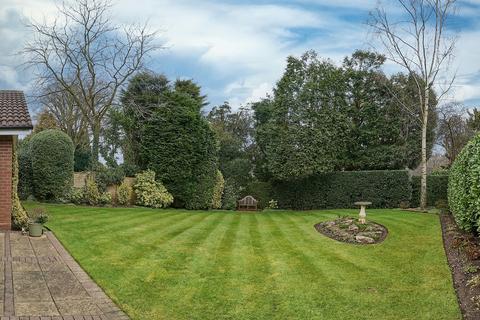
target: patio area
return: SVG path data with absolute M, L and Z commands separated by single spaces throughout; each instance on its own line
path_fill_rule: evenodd
M 0 264 L 1 280 L 0 286 L 4 289 L 1 295 L 0 311 L 2 315 L 1 320 L 18 320 L 95 320 L 117 320 L 129 319 L 88 276 L 67 252 L 51 232 L 48 232 L 40 238 L 34 238 L 24 235 L 19 232 L 0 233 L 0 248 L 3 263 Z

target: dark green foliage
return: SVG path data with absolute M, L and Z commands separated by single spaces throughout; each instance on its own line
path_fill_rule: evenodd
M 253 120 L 249 109 L 241 108 L 237 112 L 232 112 L 231 108 L 226 101 L 223 105 L 217 106 L 212 109 L 206 117 L 215 133 L 219 146 L 218 150 L 219 168 L 226 180 L 230 180 L 236 184 L 239 188 L 244 188 L 253 178 L 252 173 L 253 169 L 252 150 L 254 145 L 252 137 L 253 133 Z
M 286 180 L 304 178 L 310 175 L 336 170 L 340 171 L 373 170 L 398 170 L 406 168 L 416 168 L 420 162 L 421 154 L 421 140 L 420 111 L 416 106 L 419 100 L 413 76 L 398 74 L 388 78 L 381 69 L 386 58 L 381 55 L 366 51 L 357 51 L 351 57 L 347 57 L 341 67 L 337 67 L 329 62 L 320 61 L 314 53 L 307 53 L 300 58 L 288 57 L 286 71 L 274 90 L 274 96 L 253 104 L 256 142 L 254 172 L 258 179 L 269 180 L 273 177 L 278 180 Z M 435 93 L 432 89 L 431 95 L 427 142 L 429 155 L 433 147 L 437 114 L 435 108 L 437 103 Z
M 389 78 L 383 73 L 382 67 L 386 57 L 375 53 L 366 51 L 357 51 L 350 57 L 345 58 L 343 68 L 347 87 L 346 94 L 348 98 L 348 117 L 350 121 L 350 131 L 347 154 L 345 160 L 344 169 L 349 171 L 362 170 L 389 170 L 409 168 L 413 169 L 417 167 L 420 162 L 421 148 L 421 138 L 420 113 L 416 104 L 418 96 L 413 78 L 399 74 Z M 429 153 L 435 140 L 436 104 L 435 94 L 432 90 L 428 135 L 428 147 Z
M 373 202 L 371 207 L 378 208 L 394 208 L 399 206 L 401 201 L 408 201 L 411 196 L 411 187 L 408 172 L 403 170 L 393 170 L 389 171 L 367 171 L 335 172 L 322 174 L 302 179 L 290 181 L 272 182 L 273 194 L 273 199 L 277 200 L 279 207 L 283 209 L 288 208 L 305 210 L 310 209 L 333 208 L 355 208 L 354 202 L 363 200 Z
M 270 182 L 257 181 L 253 181 L 248 184 L 246 189 L 242 191 L 241 197 L 248 195 L 252 196 L 258 201 L 257 205 L 258 209 L 263 209 L 267 207 L 270 200 L 274 199 L 272 191 L 272 186 Z
M 132 80 L 122 99 L 124 111 L 124 127 L 128 141 L 132 141 L 131 148 L 135 156 L 130 157 L 129 163 L 135 163 L 142 169 L 150 169 L 156 172 L 156 178 L 165 185 L 174 198 L 174 206 L 192 209 L 199 209 L 210 208 L 215 183 L 217 164 L 217 157 L 215 136 L 207 121 L 202 116 L 200 111 L 203 98 L 195 93 L 192 82 L 177 82 L 175 86 L 170 86 L 166 77 L 149 74 L 140 74 Z
M 32 194 L 33 190 L 32 181 L 32 160 L 30 146 L 30 136 L 27 136 L 26 138 L 19 142 L 17 153 L 19 169 L 18 184 L 18 195 L 20 200 L 24 200 L 28 198 Z
M 43 200 L 55 200 L 61 198 L 70 189 L 73 179 L 74 157 L 74 148 L 73 143 L 70 137 L 61 131 L 54 129 L 50 129 L 38 133 L 33 136 L 30 141 L 31 145 L 30 149 L 32 161 L 32 175 L 33 191 L 36 198 Z
M 123 169 L 126 177 L 134 177 L 139 171 L 140 173 L 140 169 L 137 165 L 128 163 L 124 163 L 118 166 Z
M 120 185 L 125 177 L 125 173 L 123 167 L 119 166 L 113 167 L 108 167 L 101 164 L 97 164 L 93 170 L 94 175 L 96 184 L 101 192 L 105 192 L 108 186 L 115 185 Z
M 449 206 L 456 221 L 459 227 L 467 231 L 480 231 L 480 203 L 479 199 L 480 189 L 480 135 L 477 135 L 467 144 L 457 157 L 449 171 L 448 198 Z
M 300 58 L 289 57 L 287 61 L 287 67 L 283 76 L 277 84 L 268 114 L 269 118 L 257 123 L 257 141 L 265 158 L 265 165 L 268 171 L 277 179 L 283 180 L 304 177 L 314 174 L 333 170 L 339 166 L 347 147 L 346 142 L 349 129 L 348 119 L 345 112 L 346 106 L 345 85 L 342 72 L 331 63 L 327 61 L 320 61 L 314 52 L 308 52 Z
M 448 179 L 448 175 L 427 175 L 427 196 L 428 206 L 434 206 L 438 200 L 447 200 Z M 411 207 L 418 207 L 420 202 L 420 187 L 421 177 L 417 176 L 413 176 L 411 179 L 412 183 L 412 190 Z
M 74 171 L 77 172 L 81 172 L 86 171 L 89 169 L 91 160 L 91 151 L 89 147 L 87 146 L 78 146 L 75 148 L 74 155 Z

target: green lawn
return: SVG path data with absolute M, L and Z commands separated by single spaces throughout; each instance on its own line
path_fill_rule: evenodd
M 438 215 L 410 213 L 395 210 L 369 210 L 368 217 L 386 226 L 390 232 L 386 240 L 378 245 L 362 246 L 339 243 L 321 235 L 312 226 L 318 222 L 341 215 L 357 214 L 357 210 L 334 210 L 299 212 L 283 211 L 264 213 L 245 213 L 214 211 L 156 210 L 140 208 L 96 208 L 65 205 L 44 205 L 52 216 L 48 225 L 80 264 L 133 319 L 413 319 L 457 319 L 461 318 L 443 248 Z M 27 208 L 37 204 L 25 203 Z

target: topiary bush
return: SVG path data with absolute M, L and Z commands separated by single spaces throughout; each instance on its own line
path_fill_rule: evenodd
M 327 208 L 355 208 L 354 202 L 362 200 L 372 202 L 372 207 L 377 208 L 397 208 L 402 201 L 409 201 L 411 197 L 411 186 L 409 176 L 406 170 L 381 170 L 377 171 L 366 171 L 334 172 L 316 175 L 307 178 L 290 181 L 277 181 L 272 183 L 273 195 L 267 201 L 272 198 L 277 200 L 280 208 L 285 209 L 298 209 L 303 210 Z
M 30 148 L 32 163 L 32 177 L 33 193 L 37 199 L 46 200 L 55 200 L 60 198 L 65 195 L 66 190 L 70 190 L 73 180 L 74 156 L 74 147 L 71 138 L 60 130 L 50 129 L 35 134 L 31 139 L 31 144 Z
M 464 230 L 469 231 L 480 231 L 480 165 L 480 135 L 477 135 L 465 146 L 456 159 L 449 171 L 448 194 L 448 204 L 453 215 L 459 227 Z
M 214 209 L 220 209 L 222 206 L 222 194 L 223 196 L 225 182 L 222 174 L 219 169 L 218 171 L 217 169 L 216 175 L 215 186 L 213 190 L 212 205 L 210 206 Z
M 147 170 L 136 175 L 136 181 L 133 188 L 136 196 L 136 204 L 142 206 L 157 208 L 165 208 L 172 204 L 173 200 L 173 197 L 161 183 L 155 180 L 155 172 L 151 170 Z
M 127 183 L 124 181 L 117 189 L 117 204 L 124 206 L 127 206 L 131 204 L 132 195 L 133 191 L 132 187 Z

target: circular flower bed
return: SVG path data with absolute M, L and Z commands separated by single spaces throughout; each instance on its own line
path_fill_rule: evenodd
M 316 224 L 315 227 L 317 231 L 326 236 L 335 240 L 348 243 L 361 244 L 373 244 L 381 242 L 386 238 L 388 231 L 385 227 L 379 224 L 369 221 L 364 224 L 360 224 L 357 219 L 349 217 L 344 217 L 332 221 L 328 221 Z

